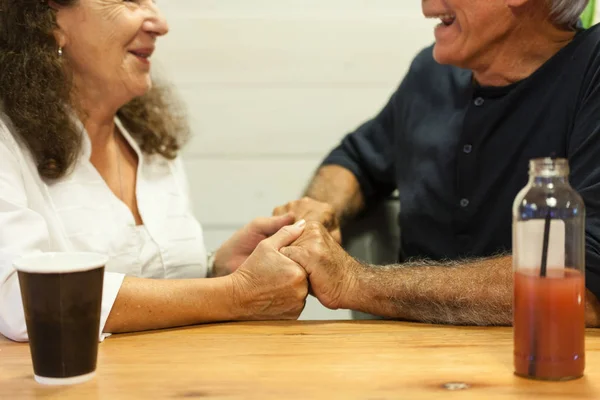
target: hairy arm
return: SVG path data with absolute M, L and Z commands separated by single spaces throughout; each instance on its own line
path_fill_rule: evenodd
M 354 296 L 348 296 L 350 303 L 348 308 L 354 309 L 390 318 L 435 323 L 459 325 L 512 325 L 513 279 L 512 256 L 500 256 L 492 258 L 466 261 L 441 265 L 430 262 L 412 263 L 382 267 L 364 267 L 359 270 L 355 284 Z M 589 290 L 586 295 L 586 324 L 591 327 L 600 326 L 600 302 Z
M 305 192 L 305 196 L 321 202 L 329 204 L 333 208 L 338 220 L 342 226 L 344 222 L 350 220 L 365 208 L 365 200 L 358 181 L 352 172 L 345 168 L 337 165 L 326 165 L 319 169 Z

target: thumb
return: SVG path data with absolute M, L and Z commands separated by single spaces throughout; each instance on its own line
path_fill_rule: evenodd
M 256 219 L 254 222 L 254 230 L 258 233 L 268 237 L 274 234 L 279 231 L 283 227 L 294 223 L 295 219 L 292 213 L 283 214 L 285 215 Z
M 295 224 L 286 226 L 282 228 L 276 233 L 272 236 L 264 240 L 269 245 L 279 251 L 282 248 L 288 246 L 300 237 L 303 232 L 306 225 L 306 220 L 300 220 Z
M 287 247 L 280 248 L 280 253 L 291 260 L 303 267 L 308 273 L 310 273 L 309 269 L 310 265 L 309 263 L 310 259 L 310 254 L 304 249 L 300 247 L 296 246 L 291 246 Z

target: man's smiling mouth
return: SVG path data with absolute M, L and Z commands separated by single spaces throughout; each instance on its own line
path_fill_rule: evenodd
M 456 15 L 451 13 L 442 13 L 444 14 L 428 15 L 427 14 L 426 18 L 431 19 L 440 19 L 442 25 L 446 26 L 450 26 L 454 23 L 456 19 Z

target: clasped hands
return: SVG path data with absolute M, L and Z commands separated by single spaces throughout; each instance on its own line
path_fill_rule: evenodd
M 271 319 L 297 319 L 303 309 L 309 290 L 325 306 L 331 309 L 350 308 L 349 302 L 357 287 L 357 275 L 362 265 L 345 252 L 339 243 L 341 239 L 337 218 L 329 205 L 305 197 L 275 209 L 271 218 L 258 218 L 233 235 L 217 252 L 215 258 L 215 276 L 230 276 L 232 283 L 232 295 L 238 307 L 246 312 L 240 319 L 266 320 Z
M 273 211 L 273 215 L 283 215 L 287 213 L 292 213 L 296 220 L 306 220 L 307 224 L 302 235 L 290 245 L 280 249 L 281 253 L 302 267 L 306 272 L 312 294 L 316 296 L 323 305 L 331 309 L 348 308 L 348 300 L 356 285 L 356 275 L 362 265 L 345 252 L 341 246 L 341 234 L 339 222 L 334 209 L 329 205 L 304 196 L 302 199 L 290 202 L 283 206 L 278 207 Z

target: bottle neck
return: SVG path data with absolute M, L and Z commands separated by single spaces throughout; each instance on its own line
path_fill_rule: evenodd
M 558 186 L 569 185 L 569 181 L 568 176 L 562 176 L 564 175 L 556 176 L 547 176 L 533 175 L 535 176 L 530 176 L 529 183 L 531 186 L 538 187 Z
M 548 158 L 539 158 L 537 159 L 530 160 L 529 167 L 529 175 L 530 179 L 529 184 L 535 186 L 560 185 L 568 185 L 569 169 L 568 161 L 566 159 Z

